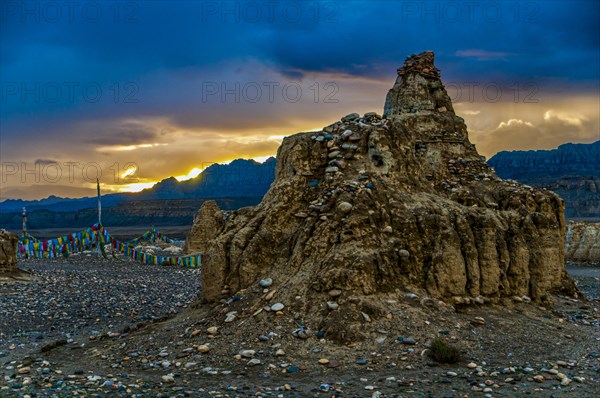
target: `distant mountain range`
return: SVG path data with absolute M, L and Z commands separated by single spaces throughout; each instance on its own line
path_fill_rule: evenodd
M 194 212 L 184 214 L 175 211 L 171 216 L 163 207 L 159 218 L 156 214 L 157 201 L 166 200 L 180 200 L 180 202 L 173 201 L 172 204 L 194 203 L 199 207 L 201 203 L 197 199 L 223 199 L 224 208 L 234 209 L 244 206 L 257 204 L 268 190 L 274 178 L 276 160 L 272 157 L 262 163 L 251 160 L 238 159 L 228 164 L 215 164 L 208 167 L 197 177 L 181 182 L 172 177 L 163 180 L 152 187 L 137 193 L 123 193 L 102 195 L 103 217 L 105 223 L 122 224 L 124 219 L 137 225 L 149 224 L 166 225 L 173 221 L 177 226 L 183 222 L 191 224 Z M 29 226 L 35 228 L 86 226 L 93 222 L 97 200 L 96 196 L 74 199 L 51 196 L 45 199 L 32 201 L 18 200 L 7 200 L 0 203 L 0 227 L 16 229 L 21 226 L 20 215 L 23 207 L 27 208 Z M 141 204 L 134 206 L 129 202 L 143 202 L 148 204 L 147 216 L 140 212 Z M 122 210 L 136 208 L 136 217 L 124 217 L 128 214 Z M 114 213 L 115 217 L 110 216 Z
M 148 227 L 153 226 L 174 226 L 191 225 L 198 210 L 206 199 L 160 199 L 158 200 L 141 200 L 123 201 L 111 207 L 103 208 L 102 217 L 103 224 L 108 227 L 121 226 L 125 227 L 138 226 Z M 28 230 L 67 228 L 83 228 L 97 223 L 97 211 L 95 207 L 69 211 L 53 211 L 45 209 L 39 209 L 28 213 Z M 234 210 L 242 207 L 257 205 L 262 200 L 262 196 L 252 197 L 222 198 L 215 199 L 222 210 Z M 0 228 L 19 231 L 22 225 L 22 216 L 20 211 L 0 213 Z
M 260 197 L 265 194 L 274 178 L 275 166 L 276 162 L 274 156 L 261 163 L 251 160 L 239 159 L 227 164 L 215 164 L 208 167 L 199 175 L 192 179 L 180 182 L 174 177 L 167 178 L 159 182 L 152 187 L 137 193 L 121 193 L 102 195 L 102 207 L 111 207 L 125 201 L 169 199 L 223 198 L 228 197 Z M 91 207 L 96 208 L 97 197 L 87 197 L 74 199 L 51 196 L 45 199 L 28 201 L 17 199 L 10 199 L 0 203 L 0 213 L 21 211 L 22 207 L 26 207 L 28 212 L 42 209 L 56 211 L 74 211 Z
M 168 178 L 141 192 L 102 195 L 104 225 L 142 226 L 153 225 L 191 225 L 193 216 L 205 199 L 218 199 L 221 209 L 236 209 L 240 207 L 258 204 L 274 180 L 276 159 L 271 157 L 263 163 L 250 160 L 239 159 L 227 164 L 214 164 L 204 170 L 198 177 L 181 182 L 172 177 Z M 600 219 L 600 141 L 590 144 L 565 144 L 553 150 L 499 152 L 488 161 L 501 178 L 518 180 L 523 183 L 553 190 L 566 200 L 566 217 L 572 219 Z M 29 228 L 85 227 L 95 222 L 97 201 L 96 196 L 74 199 L 51 196 L 45 199 L 35 201 L 9 200 L 0 203 L 0 228 L 21 229 L 21 207 L 27 207 Z
M 529 185 L 546 188 L 559 194 L 566 202 L 565 217 L 573 219 L 600 219 L 600 141 L 589 144 L 564 144 L 553 150 L 521 151 L 502 151 L 489 159 L 488 164 L 494 168 L 498 176 L 505 179 L 513 179 Z

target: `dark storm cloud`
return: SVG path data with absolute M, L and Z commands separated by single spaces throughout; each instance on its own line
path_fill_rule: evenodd
M 435 49 L 447 75 L 456 78 L 479 76 L 566 76 L 575 81 L 593 78 L 597 75 L 599 25 L 597 21 L 599 3 L 591 1 L 557 2 L 457 2 L 377 1 L 321 2 L 319 10 L 301 2 L 277 1 L 271 17 L 266 7 L 260 7 L 261 17 L 254 22 L 248 4 L 263 4 L 256 2 L 154 2 L 133 2 L 137 7 L 122 11 L 117 23 L 110 7 L 103 7 L 103 18 L 97 23 L 85 23 L 76 12 L 74 23 L 69 23 L 66 14 L 58 23 L 40 22 L 23 23 L 19 15 L 3 13 L 1 64 L 4 82 L 60 82 L 97 83 L 107 91 L 111 82 L 136 81 L 149 72 L 200 68 L 250 56 L 259 59 L 289 77 L 300 78 L 307 72 L 343 72 L 357 75 L 390 76 L 408 53 Z M 490 65 L 495 57 L 464 57 L 469 54 L 504 54 L 501 65 Z M 300 4 L 301 17 L 297 22 L 289 4 Z M 132 21 L 126 22 L 126 11 L 133 14 Z
M 469 50 L 460 50 L 455 53 L 459 57 L 472 57 L 478 60 L 507 60 L 507 58 L 513 54 L 508 53 L 488 51 L 482 50 L 471 49 Z
M 587 1 L 563 2 L 521 2 L 518 9 L 513 2 L 470 2 L 479 6 L 468 7 L 469 2 L 446 2 L 377 1 L 339 3 L 339 22 L 327 26 L 321 23 L 316 30 L 293 35 L 282 35 L 272 29 L 262 44 L 280 65 L 302 70 L 343 71 L 350 73 L 378 75 L 390 73 L 377 65 L 393 66 L 399 64 L 408 53 L 431 49 L 442 56 L 442 65 L 451 64 L 455 67 L 450 70 L 455 77 L 473 77 L 473 72 L 495 76 L 491 71 L 496 67 L 488 62 L 475 62 L 471 59 L 453 58 L 455 53 L 474 51 L 484 54 L 503 54 L 502 73 L 510 75 L 567 75 L 575 80 L 598 76 L 592 66 L 598 63 L 598 39 L 600 33 L 597 21 L 598 3 Z M 458 5 L 458 14 L 451 14 L 449 5 Z M 496 57 L 483 57 L 478 61 L 490 61 Z M 368 65 L 364 69 L 354 67 L 362 64 Z M 570 64 L 570 68 L 564 69 L 565 64 Z
M 37 165 L 40 165 L 45 166 L 51 164 L 57 164 L 58 162 L 58 161 L 50 159 L 36 159 L 34 163 Z
M 125 146 L 155 143 L 160 140 L 164 139 L 166 133 L 154 127 L 145 125 L 140 123 L 123 123 L 122 125 L 116 126 L 102 134 L 97 134 L 93 137 L 88 139 L 87 142 L 107 146 Z
M 373 75 L 390 74 L 379 65 L 398 65 L 408 53 L 430 48 L 450 57 L 460 51 L 475 51 L 514 54 L 513 60 L 525 57 L 534 69 L 549 56 L 566 61 L 589 52 L 587 60 L 597 60 L 599 29 L 597 22 L 598 3 L 592 1 L 552 2 L 524 2 L 517 8 L 514 2 L 374 1 L 322 2 L 319 11 L 306 3 L 285 1 L 272 2 L 276 4 L 271 20 L 264 6 L 261 10 L 262 17 L 253 22 L 245 2 L 220 2 L 200 1 L 160 2 L 137 2 L 132 22 L 115 23 L 111 8 L 105 6 L 103 18 L 97 23 L 86 23 L 80 20 L 70 24 L 64 18 L 57 23 L 23 23 L 14 15 L 5 15 L 2 31 L 3 53 L 12 55 L 2 57 L 2 67 L 19 66 L 21 76 L 34 77 L 95 78 L 102 81 L 111 78 L 132 78 L 149 70 L 186 68 L 210 65 L 235 57 L 254 56 L 274 65 L 284 73 L 307 71 L 332 71 Z M 301 17 L 297 22 L 291 11 L 290 4 L 300 4 Z M 547 72 L 559 71 L 551 64 L 544 67 Z M 472 60 L 452 60 L 454 63 L 471 64 Z M 524 66 L 517 64 L 505 67 L 513 71 Z M 45 67 L 40 71 L 39 61 L 44 61 Z
M 406 55 L 433 49 L 445 84 L 460 85 L 464 83 L 497 84 L 507 87 L 532 83 L 539 88 L 539 103 L 550 110 L 552 98 L 597 94 L 600 63 L 599 1 L 287 1 L 257 2 L 187 1 L 77 2 L 72 22 L 65 2 L 0 1 L 0 115 L 3 158 L 26 157 L 30 160 L 103 153 L 107 147 L 170 144 L 146 150 L 153 153 L 168 151 L 172 160 L 190 148 L 186 140 L 194 140 L 196 152 L 218 133 L 220 137 L 207 153 L 222 159 L 236 154 L 231 149 L 263 154 L 275 144 L 244 141 L 248 136 L 292 134 L 296 128 L 314 128 L 347 112 L 381 109 L 386 92 Z M 288 101 L 279 89 L 271 102 L 264 84 L 301 84 L 304 94 L 299 102 Z M 247 84 L 263 87 L 262 99 L 256 102 L 221 93 L 233 87 L 239 96 Z M 336 104 L 323 103 L 325 83 L 332 81 L 337 84 Z M 63 6 L 61 20 L 53 21 L 49 10 L 44 14 L 44 3 Z M 93 3 L 101 8 L 101 19 L 91 20 Z M 311 100 L 314 83 L 319 83 L 320 101 Z M 35 11 L 23 14 L 23 4 Z M 186 158 L 186 166 L 194 163 L 191 155 Z M 216 95 L 206 90 L 218 86 Z M 490 141 L 490 152 L 499 143 Z
M 35 82 L 99 83 L 106 93 L 111 82 L 137 81 L 150 71 L 170 71 L 176 74 L 180 69 L 201 68 L 234 59 L 252 56 L 272 66 L 285 76 L 300 79 L 306 72 L 344 72 L 356 75 L 393 76 L 394 68 L 399 65 L 407 54 L 425 49 L 436 50 L 447 76 L 456 79 L 485 75 L 496 78 L 518 76 L 540 77 L 567 76 L 573 81 L 596 77 L 597 72 L 599 25 L 597 19 L 598 3 L 593 1 L 555 2 L 417 2 L 417 1 L 321 2 L 317 12 L 314 6 L 290 1 L 276 2 L 271 16 L 265 7 L 260 7 L 261 17 L 251 21 L 253 2 L 133 2 L 134 8 L 123 10 L 117 18 L 108 6 L 102 8 L 103 16 L 98 23 L 86 23 L 77 11 L 72 24 L 65 13 L 56 24 L 44 20 L 49 18 L 41 14 L 41 22 L 35 23 L 32 16 L 13 15 L 14 10 L 4 10 L 2 27 L 2 82 L 28 83 L 31 89 Z M 501 65 L 473 61 L 473 57 L 463 57 L 470 52 L 479 54 L 505 54 Z M 41 101 L 27 104 L 28 108 L 65 108 L 66 88 L 58 104 Z M 300 4 L 301 18 L 296 22 L 291 4 Z M 19 95 L 9 95 L 8 112 Z M 476 57 L 476 61 L 495 61 L 495 57 Z

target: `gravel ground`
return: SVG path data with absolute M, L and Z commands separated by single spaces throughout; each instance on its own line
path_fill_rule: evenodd
M 600 301 L 600 267 L 585 266 L 573 264 L 567 264 L 567 269 L 572 278 L 574 279 L 577 286 L 586 296 L 587 300 Z
M 511 307 L 487 306 L 467 308 L 457 313 L 422 305 L 418 300 L 399 300 L 392 320 L 372 321 L 372 340 L 342 348 L 323 339 L 298 340 L 290 334 L 295 327 L 286 316 L 274 317 L 264 316 L 259 322 L 248 323 L 238 320 L 214 334 L 209 333 L 211 322 L 202 309 L 190 307 L 200 289 L 200 276 L 197 270 L 149 266 L 79 256 L 70 260 L 51 263 L 34 261 L 24 264 L 35 276 L 30 284 L 0 284 L 0 397 L 239 397 L 262 396 L 289 397 L 516 397 L 597 397 L 600 390 L 600 311 L 600 268 L 568 267 L 579 287 L 591 301 L 555 297 L 554 308 L 546 309 L 520 302 Z M 443 336 L 461 348 L 462 361 L 454 365 L 436 365 L 425 354 L 428 342 L 435 335 Z M 474 317 L 485 318 L 484 325 L 473 326 Z M 240 329 L 245 337 L 239 338 Z
M 81 336 L 98 336 L 108 332 L 115 333 L 139 323 L 155 320 L 174 314 L 195 300 L 201 285 L 199 270 L 142 265 L 125 259 L 118 261 L 108 261 L 94 254 L 73 256 L 68 260 L 58 260 L 50 263 L 45 260 L 31 260 L 21 263 L 20 267 L 31 272 L 34 276 L 31 283 L 0 284 L 0 360 L 4 361 L 32 353 L 48 344 L 58 341 L 70 342 Z

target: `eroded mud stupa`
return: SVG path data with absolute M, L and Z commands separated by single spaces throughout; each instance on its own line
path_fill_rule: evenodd
M 17 262 L 16 254 L 17 250 L 18 236 L 2 229 L 0 229 L 0 275 L 10 275 L 14 274 L 17 270 L 16 266 Z
M 356 309 L 356 318 L 360 318 L 366 304 L 408 292 L 440 299 L 450 304 L 470 302 L 498 302 L 505 298 L 528 296 L 541 302 L 549 299 L 548 292 L 573 287 L 564 269 L 564 203 L 557 194 L 499 179 L 469 141 L 465 121 L 455 114 L 430 51 L 408 58 L 398 72 L 398 78 L 387 96 L 383 118 L 375 113 L 351 114 L 317 132 L 300 133 L 285 138 L 277 153 L 276 179 L 259 206 L 229 213 L 227 221 L 213 202 L 201 209 L 197 220 L 216 219 L 207 230 L 198 225 L 190 239 L 201 243 L 206 255 L 202 274 L 205 302 L 214 302 L 240 295 L 264 294 L 258 280 L 272 278 L 277 301 L 292 307 L 297 319 L 309 318 L 322 330 L 332 329 L 339 320 L 331 309 L 343 304 Z

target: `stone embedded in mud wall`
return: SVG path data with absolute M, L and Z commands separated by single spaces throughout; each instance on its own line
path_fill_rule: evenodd
M 258 289 L 260 278 L 272 278 L 278 301 L 294 308 L 297 320 L 310 320 L 312 326 L 343 339 L 354 324 L 365 323 L 365 313 L 372 318 L 382 315 L 378 302 L 410 292 L 439 298 L 450 302 L 491 301 L 527 296 L 543 302 L 550 291 L 574 288 L 564 269 L 564 201 L 554 193 L 525 186 L 498 178 L 469 141 L 465 121 L 456 115 L 433 64 L 433 53 L 426 53 L 408 59 L 386 102 L 386 118 L 373 113 L 348 115 L 318 132 L 301 133 L 285 138 L 278 151 L 275 181 L 258 206 L 233 213 L 206 245 L 202 276 L 205 301 L 216 302 L 240 291 Z M 327 311 L 324 305 L 332 300 L 345 311 Z
M 8 232 L 4 230 L 0 230 L 0 274 L 6 274 L 13 273 L 16 269 L 17 258 L 16 257 L 16 253 L 18 241 L 18 236 L 12 233 Z
M 219 232 L 224 223 L 224 215 L 214 200 L 209 200 L 204 202 L 195 217 L 193 225 L 186 239 L 184 249 L 186 254 L 197 253 L 203 253 L 207 251 L 210 242 Z
M 567 226 L 567 231 L 565 244 L 566 250 L 566 260 L 569 261 L 579 263 L 600 264 L 600 223 L 576 222 L 569 222 Z

